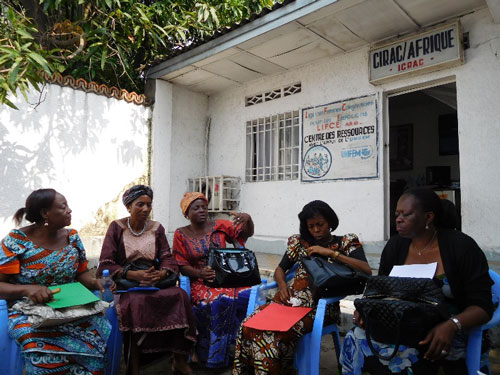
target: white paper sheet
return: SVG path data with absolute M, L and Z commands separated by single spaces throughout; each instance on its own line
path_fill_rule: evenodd
M 424 278 L 428 278 L 432 279 L 434 277 L 437 267 L 437 262 L 426 264 L 418 264 L 406 265 L 394 266 L 391 271 L 389 276 L 396 277 L 403 277 Z

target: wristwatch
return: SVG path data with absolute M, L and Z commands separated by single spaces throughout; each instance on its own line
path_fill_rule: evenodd
M 451 320 L 457 327 L 459 332 L 460 331 L 462 330 L 462 326 L 459 320 L 454 316 L 450 317 L 449 320 Z

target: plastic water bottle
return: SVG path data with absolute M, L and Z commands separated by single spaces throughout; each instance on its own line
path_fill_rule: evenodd
M 108 269 L 104 269 L 102 274 L 101 283 L 104 289 L 104 291 L 101 296 L 102 300 L 108 302 L 112 302 L 114 298 L 114 296 L 110 289 L 111 286 L 113 282 Z

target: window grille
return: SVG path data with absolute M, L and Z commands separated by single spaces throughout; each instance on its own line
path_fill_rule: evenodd
M 301 83 L 299 82 L 292 85 L 284 86 L 286 87 L 276 89 L 263 93 L 261 93 L 245 97 L 245 105 L 246 107 L 265 102 L 267 102 L 291 95 L 297 94 L 301 92 Z
M 294 84 L 283 88 L 283 95 L 284 97 L 296 94 L 301 92 L 301 82 Z
M 269 101 L 280 98 L 281 96 L 281 89 L 277 89 L 275 90 L 274 90 L 264 93 L 264 98 L 266 102 Z
M 249 182 L 298 179 L 299 175 L 299 146 L 300 142 L 299 131 L 299 111 L 292 111 L 281 114 L 265 117 L 246 122 L 246 181 Z

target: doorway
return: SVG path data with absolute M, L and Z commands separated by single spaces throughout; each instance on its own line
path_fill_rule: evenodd
M 425 187 L 433 189 L 443 199 L 447 199 L 455 205 L 455 209 L 447 210 L 447 221 L 455 221 L 454 226 L 459 230 L 461 226 L 460 184 L 459 153 L 456 88 L 456 83 L 450 83 L 427 88 L 421 90 L 389 97 L 389 139 L 390 223 L 390 236 L 396 234 L 394 213 L 396 208 L 397 201 L 402 193 L 407 189 L 415 187 Z

